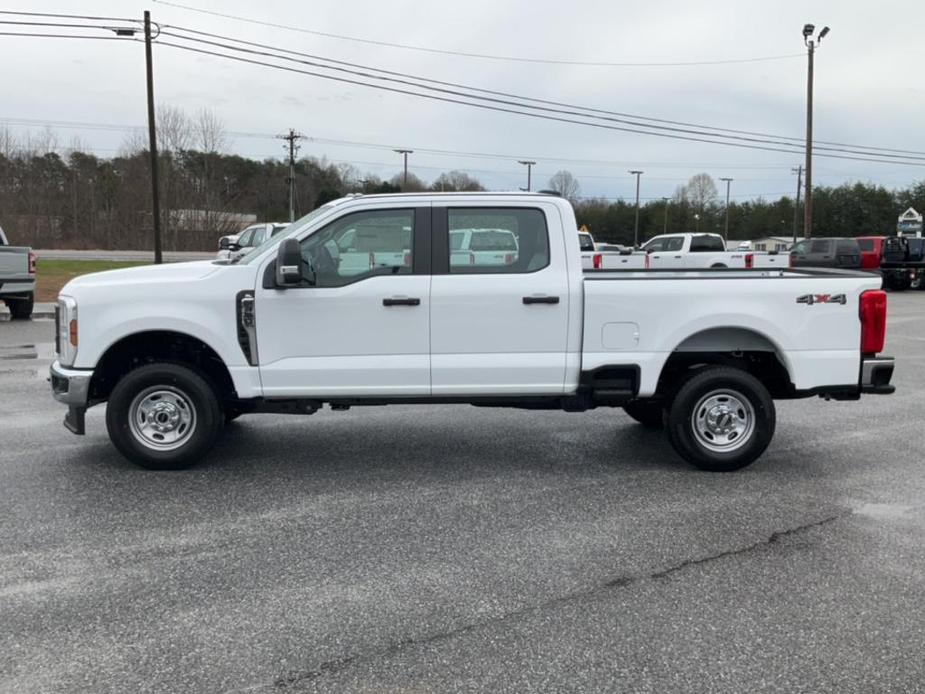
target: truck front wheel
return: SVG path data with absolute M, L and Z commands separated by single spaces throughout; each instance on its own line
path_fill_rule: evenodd
M 188 367 L 173 363 L 153 363 L 138 368 L 125 375 L 116 385 L 109 398 L 106 414 L 107 428 L 112 442 L 124 456 L 141 467 L 158 470 L 174 470 L 187 468 L 199 462 L 213 446 L 222 428 L 224 417 L 218 398 L 208 382 Z
M 680 456 L 700 469 L 719 472 L 733 471 L 747 466 L 761 455 L 770 443 L 775 429 L 776 415 L 773 400 L 764 385 L 749 373 L 734 368 L 722 367 L 708 367 L 693 372 L 681 382 L 667 411 L 668 434 L 672 445 Z

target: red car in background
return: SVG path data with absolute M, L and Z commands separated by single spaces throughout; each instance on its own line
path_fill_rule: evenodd
M 883 247 L 886 236 L 863 236 L 856 239 L 859 245 L 861 253 L 861 269 L 866 270 L 880 270 Z

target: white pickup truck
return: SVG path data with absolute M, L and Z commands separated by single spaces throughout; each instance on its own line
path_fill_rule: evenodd
M 644 425 L 663 426 L 679 455 L 702 469 L 728 471 L 748 465 L 766 449 L 775 431 L 775 400 L 813 396 L 850 400 L 864 393 L 892 393 L 893 358 L 882 356 L 887 300 L 876 277 L 854 272 L 808 270 L 642 271 L 582 272 L 574 212 L 566 200 L 553 196 L 525 193 L 423 194 L 353 196 L 326 204 L 234 262 L 203 261 L 117 270 L 78 277 L 63 287 L 58 304 L 56 357 L 50 379 L 54 397 L 69 406 L 64 425 L 82 435 L 86 408 L 107 401 L 106 422 L 112 441 L 125 456 L 146 468 L 173 469 L 190 466 L 206 456 L 229 419 L 255 412 L 311 414 L 326 404 L 335 409 L 367 405 L 452 403 L 579 412 L 598 407 L 620 407 Z M 410 226 L 409 260 L 342 272 L 329 248 L 346 234 L 362 232 L 368 251 L 374 252 L 376 230 L 383 230 L 384 250 L 391 250 L 394 228 Z M 451 263 L 450 234 L 461 229 L 508 230 L 517 238 L 516 258 L 476 264 Z
M 32 315 L 34 302 L 34 295 L 36 276 L 36 260 L 34 252 L 28 247 L 16 247 L 10 245 L 1 227 L 0 230 L 0 299 L 6 303 L 12 319 L 27 319 Z
M 654 269 L 665 269 L 782 268 L 789 267 L 791 257 L 786 253 L 780 254 L 775 252 L 727 251 L 723 237 L 717 234 L 703 233 L 680 233 L 662 235 L 654 237 L 644 244 L 641 250 L 648 255 L 647 268 Z

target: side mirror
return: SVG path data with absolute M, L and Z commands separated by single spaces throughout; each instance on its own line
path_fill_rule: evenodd
M 228 238 L 226 237 L 222 237 L 219 242 L 219 249 L 222 250 L 226 250 L 230 247 L 230 242 Z
M 278 251 L 275 265 L 276 285 L 281 288 L 299 286 L 302 280 L 302 274 L 301 270 L 302 262 L 301 249 L 299 241 L 293 238 L 287 238 L 281 242 Z

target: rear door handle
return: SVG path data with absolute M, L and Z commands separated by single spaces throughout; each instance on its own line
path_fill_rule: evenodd
M 558 296 L 524 296 L 522 299 L 524 305 L 537 304 L 558 304 L 560 300 Z
M 389 297 L 382 300 L 383 306 L 389 307 L 390 306 L 397 306 L 401 305 L 408 306 L 418 306 L 421 302 L 419 298 L 397 297 Z

